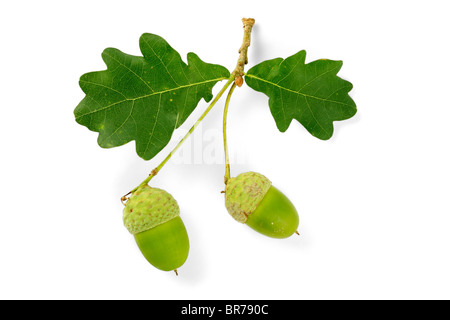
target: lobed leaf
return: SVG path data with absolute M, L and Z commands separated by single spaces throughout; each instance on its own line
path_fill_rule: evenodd
M 333 121 L 344 120 L 352 117 L 356 112 L 356 105 L 347 93 L 353 88 L 351 83 L 338 77 L 337 74 L 342 66 L 342 62 L 324 59 L 305 64 L 306 52 L 302 51 L 283 60 L 279 58 L 265 61 L 251 68 L 244 77 L 246 82 L 252 89 L 265 93 L 269 98 L 269 106 L 278 128 L 281 132 L 285 132 L 294 118 L 298 121 L 314 136 L 323 140 L 329 139 L 333 134 Z
M 143 56 L 135 56 L 126 54 L 114 48 L 108 48 L 102 53 L 102 57 L 107 66 L 107 70 L 88 73 L 81 76 L 79 83 L 81 88 L 86 95 L 73 112 L 78 123 L 85 126 L 91 130 L 99 133 L 98 143 L 101 147 L 108 148 L 121 146 L 135 139 L 137 154 L 145 160 L 151 159 L 167 145 L 175 129 L 179 127 L 189 116 L 202 98 L 207 102 L 212 99 L 212 88 L 217 82 L 228 78 L 230 74 L 227 69 L 219 65 L 204 63 L 195 53 L 188 53 L 187 58 L 187 64 L 183 62 L 180 55 L 162 38 L 153 34 L 143 34 L 140 38 L 139 44 Z

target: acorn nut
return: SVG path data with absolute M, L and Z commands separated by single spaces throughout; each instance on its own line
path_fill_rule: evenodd
M 180 211 L 177 202 L 170 194 L 163 190 L 146 185 L 137 189 L 131 196 L 127 202 L 123 214 L 124 225 L 133 236 L 140 250 L 146 259 L 155 267 L 164 271 L 175 271 L 184 264 L 188 256 L 189 250 L 189 241 L 186 229 L 182 220 L 179 215 Z
M 246 172 L 228 180 L 225 190 L 225 206 L 232 217 L 239 222 L 247 224 L 250 227 L 260 233 L 273 238 L 286 238 L 297 232 L 299 221 L 299 216 L 294 206 L 285 195 L 272 185 L 271 181 L 261 174 L 254 172 Z

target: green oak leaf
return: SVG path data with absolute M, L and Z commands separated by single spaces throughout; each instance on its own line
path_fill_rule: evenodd
M 342 66 L 342 61 L 337 61 L 322 59 L 305 64 L 306 52 L 301 51 L 285 59 L 279 58 L 265 61 L 251 68 L 245 75 L 245 81 L 252 89 L 265 93 L 269 98 L 269 106 L 278 128 L 281 132 L 285 132 L 294 118 L 298 121 L 314 136 L 323 140 L 329 139 L 333 134 L 333 121 L 349 119 L 356 114 L 356 105 L 347 93 L 353 88 L 351 83 L 338 77 L 337 74 Z
M 132 140 L 136 140 L 136 153 L 145 160 L 151 159 L 167 145 L 175 129 L 179 127 L 189 116 L 202 98 L 207 102 L 212 99 L 212 88 L 219 81 L 229 78 L 230 72 L 225 68 L 219 65 L 204 63 L 195 53 L 188 53 L 187 58 L 187 64 L 183 62 L 180 55 L 162 38 L 153 34 L 144 34 L 140 37 L 139 44 L 143 56 L 135 56 L 126 54 L 114 48 L 108 48 L 103 51 L 102 57 L 107 66 L 107 70 L 87 73 L 81 76 L 79 83 L 81 88 L 86 95 L 73 112 L 78 123 L 85 126 L 91 130 L 99 133 L 98 143 L 101 147 L 108 148 L 124 145 Z

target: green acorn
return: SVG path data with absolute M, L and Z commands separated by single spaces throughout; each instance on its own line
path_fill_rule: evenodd
M 166 271 L 173 271 L 177 272 L 177 268 L 183 265 L 188 256 L 189 248 L 189 241 L 186 229 L 181 218 L 179 216 L 180 211 L 177 202 L 170 194 L 163 190 L 146 185 L 137 189 L 131 196 L 127 202 L 123 214 L 123 218 L 124 224 L 130 233 L 134 235 L 135 240 L 143 255 L 152 265 L 161 270 Z
M 228 180 L 225 191 L 225 204 L 228 211 L 233 218 L 239 222 L 244 223 L 258 232 L 270 237 L 277 238 L 286 238 L 297 232 L 299 221 L 298 214 L 294 206 L 286 196 L 272 185 L 271 181 L 261 174 L 254 172 L 246 172 Z

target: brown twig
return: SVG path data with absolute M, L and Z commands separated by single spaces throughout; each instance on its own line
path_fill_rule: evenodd
M 248 62 L 247 52 L 250 45 L 251 33 L 253 26 L 255 23 L 255 19 L 251 18 L 244 18 L 242 19 L 244 30 L 244 35 L 243 42 L 239 50 L 240 55 L 235 69 L 232 73 L 235 78 L 235 82 L 238 87 L 242 86 L 243 83 L 244 67 Z

